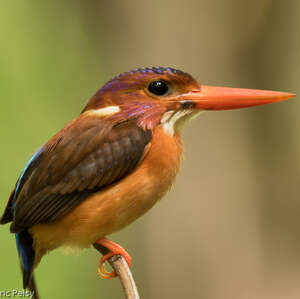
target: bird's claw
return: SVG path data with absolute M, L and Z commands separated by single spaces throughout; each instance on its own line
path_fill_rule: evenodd
M 95 242 L 107 248 L 110 252 L 105 255 L 101 257 L 97 273 L 101 278 L 106 279 L 110 279 L 117 276 L 116 272 L 115 271 L 111 271 L 111 272 L 107 271 L 104 266 L 104 263 L 108 260 L 113 256 L 118 255 L 122 256 L 126 261 L 129 267 L 131 266 L 131 257 L 123 247 L 116 243 L 106 238 L 101 239 Z

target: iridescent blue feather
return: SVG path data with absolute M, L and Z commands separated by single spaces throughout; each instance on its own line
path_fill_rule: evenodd
M 130 74 L 132 75 L 137 74 L 141 74 L 152 73 L 161 74 L 165 73 L 174 74 L 179 74 L 191 77 L 190 76 L 189 74 L 184 72 L 180 70 L 175 69 L 170 67 L 144 67 L 142 68 L 136 68 L 128 72 L 124 72 L 115 76 L 112 80 L 116 79 L 120 80 L 122 76 L 123 76 L 129 73 Z
M 29 286 L 32 276 L 34 266 L 34 262 L 35 254 L 33 247 L 33 241 L 32 237 L 27 230 L 15 233 L 17 248 L 18 252 L 22 266 L 23 272 L 23 284 L 24 288 L 30 287 Z M 40 157 L 41 157 L 42 149 L 38 149 L 30 159 L 23 170 L 17 182 L 14 194 L 12 201 L 12 205 L 11 207 L 13 215 L 15 215 L 16 205 L 18 195 L 26 181 L 29 176 L 36 166 Z

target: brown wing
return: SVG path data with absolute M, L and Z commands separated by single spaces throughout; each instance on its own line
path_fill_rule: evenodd
M 63 216 L 81 202 L 90 194 L 121 179 L 133 171 L 143 156 L 147 144 L 151 141 L 152 132 L 143 130 L 132 121 L 113 125 L 105 119 L 87 119 L 83 122 L 79 119 L 69 125 L 56 135 L 36 153 L 30 164 L 26 167 L 17 183 L 14 193 L 11 197 L 10 207 L 13 213 L 13 222 L 11 226 L 11 232 L 19 232 L 36 224 L 52 222 Z

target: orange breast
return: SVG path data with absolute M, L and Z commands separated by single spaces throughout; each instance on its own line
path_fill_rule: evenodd
M 49 224 L 40 224 L 33 227 L 29 230 L 33 233 L 38 251 L 43 252 L 65 245 L 83 248 L 88 247 L 97 240 L 113 232 L 118 230 L 134 221 L 148 210 L 167 192 L 175 178 L 178 171 L 182 154 L 182 144 L 179 136 L 170 136 L 164 133 L 160 126 L 153 131 L 153 137 L 150 148 L 140 165 L 128 176 L 115 184 L 108 187 L 92 195 L 60 220 Z

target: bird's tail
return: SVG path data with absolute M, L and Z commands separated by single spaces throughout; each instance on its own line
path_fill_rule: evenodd
M 33 295 L 33 297 L 31 298 L 36 299 L 40 299 L 36 283 L 35 278 L 33 272 L 32 274 L 30 284 L 28 285 L 28 289 L 30 290 Z
M 33 246 L 33 239 L 32 237 L 27 230 L 25 230 L 15 234 L 18 252 L 20 258 L 21 266 L 23 277 L 23 287 L 24 289 L 29 288 L 29 289 L 33 286 L 32 284 L 36 285 L 35 284 L 33 277 L 33 276 L 35 253 Z

